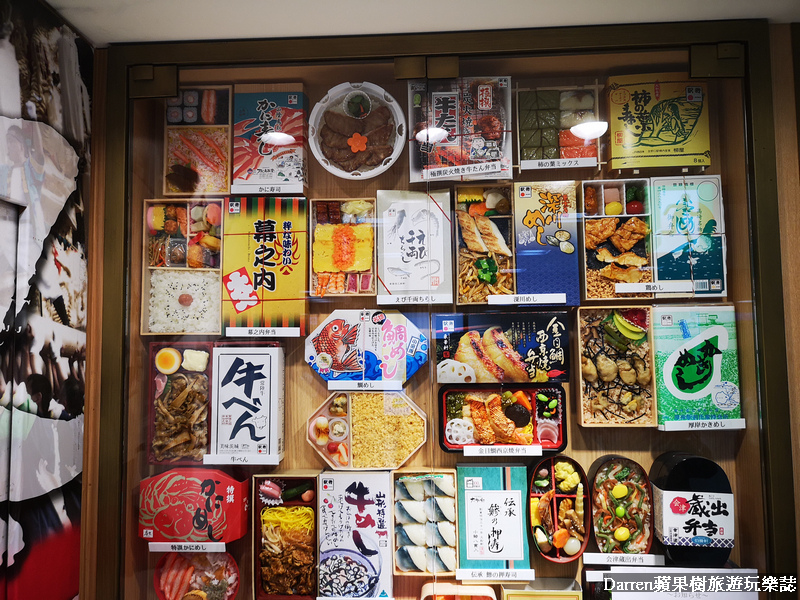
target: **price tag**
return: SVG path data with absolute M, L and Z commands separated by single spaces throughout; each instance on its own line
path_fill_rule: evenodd
M 225 331 L 225 337 L 246 337 L 250 338 L 255 337 L 301 337 L 301 332 L 299 327 L 228 327 Z
M 700 420 L 674 421 L 667 421 L 659 425 L 659 429 L 665 431 L 711 430 L 719 430 L 726 429 L 733 430 L 745 428 L 745 419 L 738 419 Z
M 535 580 L 535 569 L 456 569 L 456 579 L 462 581 L 494 581 L 498 580 L 503 581 L 531 581 Z
M 567 300 L 566 293 L 546 293 L 542 294 L 528 294 L 506 295 L 490 295 L 487 297 L 489 305 L 519 305 L 528 304 L 549 305 L 566 304 Z
M 693 286 L 690 280 L 682 281 L 671 281 L 656 283 L 616 283 L 615 288 L 616 293 L 693 293 Z
M 340 381 L 328 380 L 328 391 L 402 391 L 402 382 L 399 380 L 383 380 L 375 381 L 353 380 L 344 380 Z
M 470 445 L 464 446 L 463 451 L 464 456 L 541 456 L 542 454 L 542 447 L 540 444 L 524 445 L 517 445 L 510 446 L 498 445 L 487 446 L 477 445 Z
M 599 565 L 631 565 L 662 566 L 665 564 L 663 555 L 645 554 L 627 554 L 605 553 L 584 553 L 582 556 L 584 564 Z
M 149 542 L 148 546 L 149 552 L 226 552 L 226 544 L 223 542 L 158 542 Z

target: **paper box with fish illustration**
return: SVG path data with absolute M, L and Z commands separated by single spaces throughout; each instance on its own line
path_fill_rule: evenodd
M 233 149 L 231 194 L 303 194 L 307 181 L 307 159 L 308 107 L 302 84 L 239 84 L 234 87 L 233 128 Z
M 432 191 L 428 193 L 401 191 L 378 190 L 377 195 L 379 279 L 378 286 L 378 304 L 450 304 L 453 300 L 453 283 L 450 265 L 451 235 L 450 211 L 451 205 L 449 190 Z
M 409 81 L 408 89 L 410 182 L 414 183 L 435 180 L 447 180 L 464 181 L 482 179 L 511 179 L 512 134 L 511 77 L 465 77 L 456 79 L 426 80 Z
M 163 542 L 228 543 L 243 537 L 248 529 L 248 481 L 241 482 L 218 470 L 198 468 L 176 468 L 144 480 L 140 483 L 138 536 L 150 542 Z
M 305 288 L 307 265 L 306 198 L 252 197 L 231 197 L 224 200 L 226 220 L 223 238 L 223 280 L 222 309 L 224 334 L 229 337 L 280 336 L 298 337 L 305 334 L 307 306 Z
M 226 86 L 181 88 L 178 96 L 167 100 L 165 138 L 163 194 L 168 195 L 188 196 L 210 194 L 225 194 L 229 192 L 230 180 L 230 124 L 231 88 Z
M 458 515 L 459 550 L 458 554 L 459 566 L 456 577 L 461 580 L 478 579 L 486 580 L 499 579 L 516 579 L 531 580 L 535 577 L 530 565 L 528 539 L 528 483 L 527 470 L 524 465 L 470 464 L 458 464 L 457 469 L 457 499 L 460 509 Z
M 375 198 L 343 200 L 312 200 L 310 206 L 310 249 L 312 260 L 309 282 L 310 295 L 315 297 L 332 296 L 370 296 L 376 293 L 375 273 L 376 253 L 374 226 L 375 222 Z
M 336 310 L 306 339 L 305 352 L 306 362 L 326 381 L 330 390 L 387 389 L 401 390 L 403 383 L 427 362 L 428 340 L 416 325 L 399 312 L 375 310 Z
M 236 346 L 215 347 L 212 352 L 212 371 L 214 384 L 212 397 L 211 452 L 204 457 L 204 464 L 254 464 L 277 465 L 284 457 L 284 348 L 273 346 Z
M 658 391 L 658 427 L 664 430 L 691 429 L 739 429 L 745 426 L 741 411 L 735 311 L 732 305 L 673 306 L 661 305 L 653 307 L 656 380 Z
M 318 597 L 393 597 L 392 540 L 393 536 L 392 501 L 392 477 L 390 471 L 380 472 L 336 472 L 324 471 L 318 478 L 318 503 L 317 507 L 319 547 Z
M 531 300 L 541 304 L 564 304 L 576 307 L 580 302 L 580 273 L 578 243 L 577 181 L 566 182 L 518 183 L 514 185 L 514 211 L 516 242 L 515 248 L 517 296 L 533 296 L 529 299 L 517 298 L 520 304 Z
M 514 219 L 512 214 L 513 190 L 511 186 L 489 186 L 472 185 L 456 187 L 456 216 L 458 224 L 455 242 L 457 305 L 486 304 L 511 304 L 516 289 L 514 245 Z
M 393 471 L 395 500 L 393 515 L 395 522 L 395 575 L 407 574 L 422 576 L 454 576 L 457 568 L 457 530 L 456 471 L 452 469 L 430 468 L 406 468 Z
M 610 77 L 607 82 L 610 112 L 609 127 L 611 157 L 609 162 L 611 169 L 629 169 L 653 167 L 701 167 L 711 165 L 711 156 L 709 126 L 709 107 L 706 82 L 699 80 L 690 80 L 686 73 L 661 73 Z
M 598 91 L 593 87 L 577 89 L 543 89 L 519 91 L 517 108 L 518 148 L 521 170 L 536 169 L 591 167 L 598 165 L 598 152 L 596 136 L 587 131 L 582 139 L 570 131 L 572 127 L 598 120 Z
M 665 298 L 678 296 L 717 297 L 728 296 L 727 279 L 727 247 L 725 234 L 701 235 L 653 235 L 655 270 L 656 298 Z
M 437 383 L 531 383 L 562 382 L 569 381 L 568 326 L 568 313 L 564 311 L 512 313 L 433 314 L 433 325 L 436 345 Z

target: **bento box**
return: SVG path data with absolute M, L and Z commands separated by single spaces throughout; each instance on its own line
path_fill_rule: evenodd
M 427 440 L 427 416 L 404 392 L 387 392 L 353 391 L 332 393 L 308 419 L 306 437 L 307 441 L 332 469 L 392 469 L 401 467 Z
M 584 299 L 589 300 L 624 298 L 652 298 L 653 268 L 649 182 L 646 178 L 627 180 L 595 180 L 582 182 L 583 211 L 584 273 Z
M 167 552 L 160 558 L 153 572 L 153 581 L 156 595 L 159 600 L 174 600 L 188 597 L 196 599 L 214 597 L 224 600 L 234 600 L 238 592 L 240 581 L 239 568 L 231 554 L 224 552 Z
M 305 359 L 311 368 L 327 382 L 329 390 L 365 390 L 402 389 L 402 385 L 428 361 L 428 339 L 409 318 L 396 311 L 368 310 L 335 310 L 306 338 Z
M 309 288 L 311 297 L 336 296 L 370 296 L 376 293 L 375 271 L 376 259 L 375 228 L 375 198 L 339 200 L 310 200 L 310 247 L 311 263 Z
M 589 471 L 589 481 L 591 485 L 591 502 L 593 534 L 597 551 L 604 554 L 649 554 L 655 535 L 653 520 L 653 496 L 647 472 L 643 467 L 633 460 L 618 455 L 605 455 L 594 461 Z
M 233 115 L 233 150 L 231 194 L 296 194 L 303 195 L 307 184 L 308 138 L 308 102 L 301 83 L 281 83 L 277 84 L 238 84 L 234 86 Z
M 514 246 L 513 190 L 510 186 L 456 186 L 456 209 L 457 233 L 454 241 L 456 261 L 456 305 L 488 304 L 491 297 L 512 295 L 516 292 Z
M 533 469 L 530 486 L 530 519 L 534 543 L 540 555 L 551 562 L 565 563 L 577 560 L 587 547 L 590 535 L 591 519 L 591 498 L 588 492 L 589 488 L 584 471 L 576 461 L 563 455 L 541 460 Z
M 453 300 L 453 276 L 451 266 L 451 198 L 449 190 L 433 190 L 427 193 L 410 191 L 378 190 L 376 198 L 377 206 L 378 290 L 378 305 L 418 304 L 450 304 Z
M 276 336 L 297 337 L 306 334 L 306 315 L 308 311 L 306 289 L 308 265 L 307 226 L 307 199 L 295 197 L 237 197 L 225 198 L 223 205 L 226 217 L 224 233 L 222 237 L 223 254 L 222 267 L 222 312 L 223 334 L 227 337 L 253 337 Z
M 433 333 L 436 345 L 437 382 L 466 384 L 483 383 L 544 383 L 569 381 L 568 326 L 568 313 L 564 311 L 532 311 L 523 313 L 454 313 L 433 315 Z
M 457 532 L 456 473 L 455 469 L 432 468 L 404 468 L 393 471 L 394 485 L 395 552 L 394 575 L 441 576 L 454 576 L 457 568 L 457 555 L 458 543 Z
M 318 597 L 393 597 L 393 554 L 392 550 L 393 520 L 391 516 L 393 478 L 389 471 L 362 471 L 338 472 L 324 471 L 318 478 L 317 504 L 319 549 L 318 570 Z
M 253 476 L 252 495 L 253 509 L 253 587 L 255 600 L 276 600 L 290 596 L 306 600 L 316 598 L 317 530 L 317 478 L 319 471 L 304 471 L 280 472 Z
M 542 577 L 530 582 L 515 584 L 501 585 L 502 600 L 583 600 L 581 584 L 571 578 Z
M 163 195 L 182 196 L 223 195 L 230 191 L 230 166 L 231 130 L 230 126 L 231 86 L 202 87 L 180 88 L 178 96 L 166 100 L 166 116 L 163 191 Z
M 221 326 L 220 318 L 222 203 L 218 201 L 202 199 L 178 200 L 159 199 L 144 200 L 142 282 L 140 334 L 145 335 L 193 335 L 206 334 L 219 335 Z
M 521 170 L 534 169 L 594 167 L 598 164 L 597 136 L 589 133 L 580 138 L 570 130 L 575 126 L 598 120 L 598 91 L 595 85 L 581 88 L 520 90 L 517 95 L 518 151 Z
M 535 456 L 547 452 L 559 452 L 565 448 L 567 443 L 566 407 L 568 399 L 561 385 L 509 383 L 504 385 L 490 384 L 471 385 L 455 384 L 441 386 L 439 391 L 440 431 L 440 446 L 447 452 L 463 452 L 465 456 L 502 455 L 520 455 Z
M 574 181 L 557 182 L 538 182 L 518 183 L 514 184 L 514 228 L 516 236 L 515 246 L 517 299 L 526 295 L 531 295 L 537 304 L 564 304 L 568 306 L 576 306 L 580 304 L 581 277 L 578 245 L 579 229 L 579 215 L 577 208 L 578 183 Z M 518 303 L 527 303 L 525 299 Z
M 424 584 L 421 589 L 420 594 L 420 600 L 497 600 L 495 592 L 492 586 L 486 585 L 465 585 L 442 581 L 432 581 Z
M 149 352 L 150 378 L 148 403 L 150 416 L 148 424 L 150 445 L 148 457 L 150 464 L 188 464 L 201 461 L 208 450 L 209 438 L 211 383 L 211 367 L 210 356 L 213 344 L 205 342 L 150 343 Z
M 581 371 L 578 421 L 581 426 L 632 427 L 656 427 L 658 415 L 653 344 L 652 311 L 650 306 L 632 307 L 614 307 L 590 308 L 584 307 L 578 308 L 578 344 L 577 353 Z

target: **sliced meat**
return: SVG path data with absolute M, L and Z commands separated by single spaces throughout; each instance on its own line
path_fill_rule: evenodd
M 335 132 L 348 138 L 357 132 L 361 134 L 364 130 L 364 123 L 367 119 L 360 120 L 329 110 L 324 113 L 326 124 Z
M 392 115 L 390 110 L 386 106 L 382 106 L 374 110 L 361 121 L 363 123 L 363 127 L 362 131 L 371 131 L 387 124 L 392 120 Z
M 369 166 L 378 166 L 388 157 L 392 154 L 393 150 L 392 146 L 382 145 L 384 146 L 369 147 L 364 154 L 368 154 L 364 163 Z
M 323 125 L 320 131 L 320 137 L 321 143 L 333 148 L 345 149 L 349 149 L 348 141 L 347 137 L 336 132 L 327 125 Z
M 368 132 L 364 134 L 368 139 L 368 144 L 376 146 L 385 145 L 388 141 L 391 134 L 394 128 L 392 124 L 387 124 L 372 130 L 365 130 Z

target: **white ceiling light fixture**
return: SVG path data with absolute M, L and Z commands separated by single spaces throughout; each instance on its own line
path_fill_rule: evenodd
M 436 127 L 431 127 L 422 130 L 416 134 L 415 138 L 418 142 L 423 143 L 429 142 L 430 143 L 439 143 L 448 138 L 448 131 L 444 129 Z
M 274 131 L 263 134 L 260 139 L 263 143 L 276 146 L 283 146 L 291 144 L 296 141 L 294 137 L 288 134 L 281 132 Z
M 588 141 L 596 139 L 602 136 L 608 129 L 608 122 L 604 121 L 586 121 L 588 122 L 581 123 L 570 128 L 571 133 L 577 137 Z

